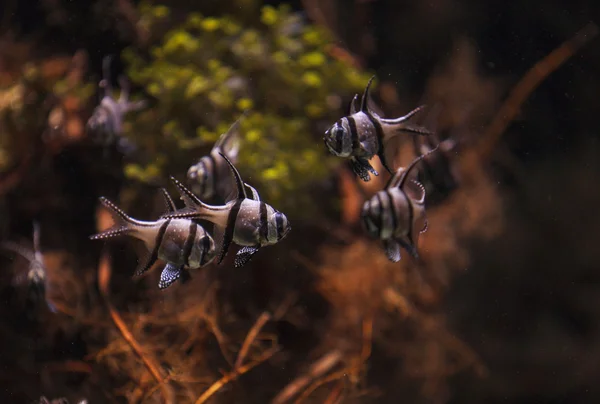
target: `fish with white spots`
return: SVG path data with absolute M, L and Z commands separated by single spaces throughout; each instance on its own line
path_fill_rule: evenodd
M 151 268 L 158 259 L 167 262 L 161 273 L 159 284 L 159 289 L 165 289 L 178 279 L 185 280 L 189 275 L 185 269 L 195 269 L 203 267 L 210 263 L 215 257 L 215 244 L 210 234 L 200 225 L 189 219 L 181 218 L 168 218 L 162 217 L 155 221 L 143 221 L 131 218 L 113 203 L 102 196 L 99 200 L 110 212 L 115 222 L 112 228 L 95 235 L 91 235 L 90 239 L 107 239 L 123 235 L 131 236 L 142 241 L 145 247 L 145 252 L 140 258 L 139 264 L 135 271 L 135 276 L 139 276 Z M 176 207 L 166 190 L 161 189 L 165 198 L 167 206 L 167 214 L 175 211 Z
M 227 252 L 232 241 L 243 247 L 236 253 L 235 268 L 243 267 L 262 247 L 278 243 L 289 233 L 291 226 L 286 216 L 261 200 L 257 191 L 249 185 L 243 182 L 238 171 L 225 155 L 221 154 L 222 158 L 228 163 L 236 185 L 235 192 L 229 197 L 224 205 L 215 206 L 204 203 L 200 199 L 173 177 L 171 179 L 177 187 L 186 206 L 184 210 L 163 216 L 163 217 L 197 219 L 206 220 L 214 224 L 214 236 L 217 243 L 218 255 L 217 263 L 221 263 Z M 251 192 L 250 198 L 246 191 L 247 187 Z
M 192 191 L 202 200 L 209 200 L 218 199 L 220 203 L 225 200 L 235 189 L 235 183 L 229 171 L 229 167 L 226 161 L 221 157 L 221 153 L 225 155 L 233 164 L 236 164 L 240 145 L 240 136 L 239 132 L 240 124 L 240 118 L 232 124 L 228 131 L 222 134 L 208 155 L 204 156 L 195 164 L 188 169 L 187 176 L 188 182 Z
M 368 106 L 369 98 L 369 91 L 374 75 L 369 81 L 366 87 L 361 101 L 360 108 L 356 106 L 358 95 L 354 97 L 350 104 L 347 115 L 339 120 L 325 132 L 324 141 L 330 153 L 339 157 L 349 158 L 352 169 L 363 181 L 370 181 L 369 171 L 378 177 L 379 173 L 370 165 L 369 161 L 375 154 L 379 157 L 383 166 L 390 174 L 394 174 L 386 159 L 385 146 L 388 141 L 403 132 L 407 132 L 419 135 L 429 135 L 433 133 L 425 128 L 408 122 L 417 113 L 425 107 L 418 107 L 404 116 L 393 119 L 385 119 L 380 116 Z
M 422 159 L 438 150 L 437 147 L 427 153 L 418 157 L 407 168 L 399 168 L 383 190 L 379 191 L 369 200 L 364 203 L 361 213 L 361 220 L 364 227 L 370 236 L 382 240 L 388 259 L 393 262 L 401 260 L 400 247 L 404 248 L 415 258 L 420 258 L 417 249 L 419 235 L 427 230 L 427 222 L 425 208 L 425 190 L 422 184 L 416 181 L 408 179 L 411 172 Z

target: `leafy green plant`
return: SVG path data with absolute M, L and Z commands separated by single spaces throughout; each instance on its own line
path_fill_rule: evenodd
M 193 13 L 177 26 L 169 26 L 170 12 L 166 6 L 145 4 L 140 5 L 142 25 L 155 36 L 157 31 L 166 27 L 165 31 L 150 48 L 148 56 L 134 49 L 126 49 L 123 54 L 131 81 L 141 86 L 156 99 L 152 107 L 130 118 L 125 128 L 125 135 L 132 138 L 148 156 L 147 162 L 126 165 L 126 175 L 144 182 L 162 182 L 170 174 L 182 179 L 190 166 L 209 151 L 214 141 L 246 110 L 247 114 L 241 124 L 243 140 L 238 166 L 244 179 L 258 189 L 262 197 L 278 208 L 306 208 L 309 202 L 303 191 L 315 180 L 324 178 L 341 161 L 328 155 L 322 143 L 323 131 L 345 112 L 342 100 L 362 91 L 368 79 L 368 75 L 329 55 L 330 37 L 320 28 L 306 24 L 286 6 L 274 7 L 264 6 L 255 17 L 228 15 L 214 17 Z

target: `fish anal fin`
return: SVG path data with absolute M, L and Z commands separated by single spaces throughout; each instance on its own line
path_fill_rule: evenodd
M 399 243 L 395 240 L 393 239 L 388 239 L 383 241 L 386 254 L 387 258 L 392 262 L 396 262 L 400 261 L 401 258 L 400 247 Z
M 235 268 L 240 268 L 247 264 L 251 259 L 258 251 L 260 247 L 245 246 L 238 251 L 235 258 Z
M 163 290 L 170 286 L 182 276 L 183 266 L 176 266 L 171 263 L 167 263 L 161 273 L 159 283 L 158 285 L 159 289 Z

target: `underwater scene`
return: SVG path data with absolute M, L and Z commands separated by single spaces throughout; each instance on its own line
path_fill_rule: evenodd
M 600 215 L 593 213 L 600 204 L 600 20 L 600 5 L 590 1 L 556 2 L 517 2 L 350 0 L 230 1 L 132 0 L 4 0 L 0 7 L 0 404 L 182 403 L 331 404 L 394 403 L 437 404 L 514 403 L 600 403 Z

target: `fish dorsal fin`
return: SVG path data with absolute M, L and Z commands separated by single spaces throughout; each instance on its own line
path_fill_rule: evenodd
M 228 164 L 234 177 L 237 191 L 235 192 L 227 198 L 226 203 L 236 199 L 246 199 L 247 197 L 243 181 L 238 171 L 228 158 L 222 153 L 219 153 L 225 160 Z
M 189 190 L 180 182 L 178 180 L 171 176 L 170 179 L 175 185 L 177 188 L 182 200 L 183 200 L 186 207 L 190 209 L 194 209 L 195 210 L 197 206 L 202 205 L 202 203 L 199 198 L 195 195 Z
M 33 223 L 33 245 L 34 253 L 37 259 L 39 260 L 41 254 L 40 241 L 40 227 L 39 222 L 35 221 Z
M 247 111 L 244 111 L 241 117 L 236 120 L 229 128 L 226 132 L 221 135 L 213 147 L 213 150 L 220 151 L 229 156 L 229 158 L 234 159 L 236 158 L 239 150 L 239 142 L 240 144 L 239 134 L 240 124 L 243 118 L 247 117 Z
M 361 102 L 360 109 L 360 111 L 365 113 L 369 113 L 368 106 L 369 91 L 373 80 L 376 76 L 374 74 L 369 80 L 366 87 L 365 88 Z
M 435 148 L 424 154 L 414 159 L 409 166 L 405 168 L 405 170 L 401 173 L 396 186 L 400 188 L 402 188 L 411 171 L 415 168 L 417 164 L 427 156 L 438 150 L 439 146 L 439 143 Z
M 108 55 L 103 58 L 102 65 L 102 78 L 99 85 L 104 91 L 104 96 L 112 97 L 112 87 L 110 75 L 110 65 L 112 61 L 112 55 Z
M 246 183 L 245 182 L 245 186 L 251 190 L 252 194 L 252 199 L 256 201 L 260 201 L 260 197 L 256 189 L 250 185 Z
M 409 191 L 411 199 L 412 199 L 417 203 L 422 205 L 425 201 L 426 191 L 424 185 L 419 182 L 415 180 L 410 180 L 409 184 L 413 186 L 411 188 L 410 186 L 410 191 Z
M 160 189 L 163 195 L 166 211 L 166 213 L 174 212 L 176 210 L 176 206 L 173 200 L 166 189 L 161 187 Z
M 358 100 L 358 94 L 355 94 L 348 106 L 347 115 L 352 115 L 358 112 L 357 104 Z

